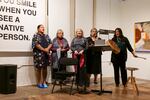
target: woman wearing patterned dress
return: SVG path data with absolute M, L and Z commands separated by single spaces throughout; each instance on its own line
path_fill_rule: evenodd
M 34 35 L 32 41 L 33 54 L 34 64 L 35 67 L 37 72 L 37 77 L 38 85 L 36 85 L 40 88 L 46 88 L 48 87 L 46 83 L 47 71 L 47 66 L 50 65 L 50 50 L 52 46 L 51 40 L 48 35 L 49 34 L 44 34 L 44 26 L 42 25 L 38 25 L 37 27 L 37 31 L 39 31 L 35 34 Z
M 56 36 L 53 40 L 52 49 L 52 80 L 54 77 L 54 71 L 55 73 L 58 69 L 58 62 L 59 58 L 63 57 L 67 57 L 67 52 L 69 49 L 68 41 L 63 37 L 64 32 L 62 31 L 64 30 L 59 29 L 57 32 Z M 60 66 L 59 70 L 64 70 L 62 66 Z

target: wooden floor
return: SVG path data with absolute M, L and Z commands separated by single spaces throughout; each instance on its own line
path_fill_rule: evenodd
M 52 85 L 49 85 L 49 88 L 45 89 L 40 89 L 35 86 L 30 86 L 18 87 L 17 92 L 14 94 L 7 94 L 9 95 L 0 94 L 0 100 L 150 100 L 150 81 L 143 80 L 139 79 L 137 79 L 137 82 L 139 90 L 140 95 L 138 96 L 135 94 L 133 90 L 131 85 L 128 85 L 127 89 L 122 86 L 118 87 L 115 87 L 114 82 L 112 78 L 103 78 L 103 89 L 106 90 L 111 90 L 112 92 L 112 94 L 106 93 L 100 95 L 94 94 L 96 93 L 85 94 L 81 94 L 75 93 L 75 94 L 71 96 L 68 94 L 69 90 L 69 88 L 65 86 L 64 88 L 63 86 L 64 91 L 60 91 L 59 85 L 57 88 L 56 87 L 54 94 L 51 94 L 51 91 Z M 95 86 L 91 80 L 91 89 L 99 89 L 99 84 L 96 85 Z

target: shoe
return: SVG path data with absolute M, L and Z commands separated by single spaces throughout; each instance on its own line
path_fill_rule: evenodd
M 94 84 L 98 84 L 98 82 L 96 81 L 94 81 Z
M 127 85 L 123 85 L 125 89 L 127 86 Z
M 119 84 L 116 84 L 116 87 L 119 87 Z
M 43 88 L 48 88 L 48 85 L 46 84 L 42 84 L 43 86 Z
M 42 84 L 38 84 L 37 87 L 40 88 L 44 88 Z

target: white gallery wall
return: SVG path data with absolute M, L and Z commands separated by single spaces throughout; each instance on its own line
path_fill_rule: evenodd
M 70 33 L 71 35 L 70 30 L 70 0 L 48 0 L 49 4 L 47 5 L 49 5 L 48 12 L 48 32 L 52 40 L 55 36 L 56 38 L 56 33 L 58 29 L 62 29 L 64 32 L 64 36 L 70 43 Z
M 90 30 L 93 26 L 93 0 L 76 0 L 75 9 L 76 7 L 75 12 L 75 28 L 82 28 L 84 32 L 84 35 L 85 37 L 89 36 L 90 32 Z
M 28 5 L 26 1 L 11 0 L 0 0 L 0 52 L 30 52 L 31 50 L 31 44 L 32 36 L 36 31 L 37 25 L 40 24 L 46 24 L 46 16 L 45 16 L 47 11 L 46 10 L 46 0 L 45 1 L 37 0 L 36 1 L 30 0 L 28 3 L 30 3 L 30 5 Z M 21 45 L 23 44 L 24 46 Z
M 96 0 L 96 28 L 98 29 L 102 28 L 100 29 L 109 29 L 113 30 L 117 27 L 120 27 L 121 23 L 120 20 L 121 22 L 121 13 L 120 15 L 121 9 L 120 10 L 121 6 L 120 5 L 121 1 L 119 0 Z
M 150 5 L 150 0 L 126 0 L 121 2 L 121 26 L 124 33 L 124 35 L 128 37 L 133 47 L 134 47 L 134 23 L 138 22 L 149 21 L 150 21 L 150 14 L 149 12 L 150 8 L 149 3 Z M 150 80 L 150 72 L 149 74 L 150 66 L 150 53 L 146 53 L 142 52 L 144 53 L 137 53 L 137 55 L 144 57 L 148 58 L 147 59 L 147 60 L 138 59 L 133 58 L 131 54 L 130 53 L 128 58 L 127 65 L 127 66 L 136 67 L 140 69 L 134 73 L 137 78 L 146 79 Z

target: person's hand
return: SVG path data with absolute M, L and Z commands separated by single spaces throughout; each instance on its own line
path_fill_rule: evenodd
M 61 51 L 65 51 L 67 49 L 62 48 Z
M 76 54 L 79 54 L 77 50 L 73 52 Z
M 135 53 L 133 50 L 132 55 L 137 58 L 138 57 Z
M 134 54 L 132 55 L 137 58 L 138 56 Z
M 78 53 L 81 54 L 85 51 L 83 50 L 82 50 Z
M 59 48 L 58 47 L 57 52 L 58 50 L 61 51 L 61 48 Z
M 44 52 L 49 53 L 49 48 L 44 48 Z

